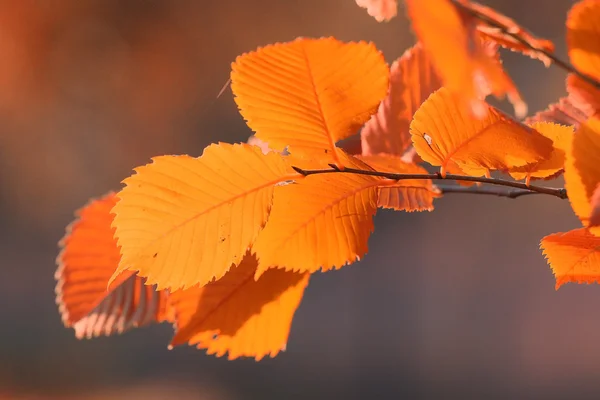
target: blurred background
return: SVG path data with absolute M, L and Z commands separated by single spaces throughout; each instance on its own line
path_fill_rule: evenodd
M 392 22 L 379 24 L 351 0 L 252 0 L 192 1 L 188 0 L 0 0 L 0 386 L 0 399 L 282 399 L 515 398 L 600 398 L 600 286 L 569 284 L 555 292 L 553 276 L 537 246 L 544 235 L 580 226 L 565 200 L 532 196 L 514 200 L 454 194 L 437 201 L 435 214 L 379 212 L 368 255 L 360 262 L 339 271 L 314 276 L 295 318 L 286 352 L 264 361 L 217 359 L 189 346 L 167 351 L 172 328 L 163 325 L 134 330 L 122 336 L 79 341 L 62 325 L 54 300 L 56 246 L 74 212 L 90 198 L 120 187 L 120 181 L 155 155 L 185 153 L 196 156 L 212 141 L 244 142 L 251 133 L 238 113 L 229 89 L 218 100 L 216 96 L 228 79 L 230 64 L 238 54 L 272 42 L 291 40 L 299 36 L 334 36 L 343 40 L 373 40 L 391 62 L 414 42 L 403 8 Z M 566 58 L 564 21 L 572 0 L 488 0 L 483 2 L 513 17 L 531 31 L 556 43 L 558 56 Z M 505 51 L 505 64 L 534 113 L 564 94 L 564 71 Z

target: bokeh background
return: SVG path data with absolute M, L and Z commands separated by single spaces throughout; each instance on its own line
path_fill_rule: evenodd
M 152 156 L 166 154 L 200 155 L 204 147 L 214 141 L 244 142 L 251 133 L 237 112 L 230 90 L 216 98 L 228 78 L 230 62 L 239 54 L 265 44 L 307 36 L 335 36 L 344 40 L 373 40 L 391 62 L 415 41 L 401 7 L 398 18 L 380 25 L 351 0 L 216 0 L 1 0 L 0 15 L 0 399 L 263 399 L 536 398 L 600 398 L 600 287 L 569 284 L 555 292 L 553 276 L 537 246 L 543 235 L 579 226 L 566 201 L 535 196 L 512 200 L 454 194 L 437 201 L 435 213 L 378 213 L 369 253 L 364 260 L 342 270 L 315 276 L 296 315 L 286 352 L 274 359 L 226 361 L 188 347 L 166 350 L 172 332 L 169 326 L 152 326 L 116 337 L 79 341 L 62 325 L 54 301 L 54 275 L 57 244 L 74 212 L 90 198 L 120 187 L 120 181 Z M 511 16 L 535 33 L 555 41 L 559 57 L 566 58 L 564 21 L 572 0 L 489 0 L 483 2 Z M 564 94 L 564 71 L 506 52 L 504 62 L 534 112 Z

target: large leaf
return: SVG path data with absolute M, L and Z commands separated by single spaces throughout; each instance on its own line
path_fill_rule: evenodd
M 596 0 L 584 0 L 574 4 L 569 13 L 566 24 L 567 28 L 567 38 L 568 52 L 571 62 L 579 71 L 596 78 L 600 78 L 600 26 L 598 23 L 600 16 L 600 2 Z
M 336 173 L 330 174 L 311 175 L 299 180 L 295 184 L 280 186 L 275 189 L 273 208 L 268 222 L 253 247 L 253 251 L 259 259 L 258 276 L 271 267 L 275 267 L 304 272 L 314 272 L 320 268 L 324 271 L 354 262 L 366 253 L 368 238 L 373 229 L 373 216 L 377 209 L 377 187 L 383 180 L 379 178 L 365 175 Z M 367 165 L 352 157 L 340 153 L 346 167 L 372 170 Z
M 293 316 L 300 303 L 309 279 L 309 273 L 303 274 L 280 270 L 269 270 L 255 282 L 253 278 L 258 264 L 254 256 L 246 256 L 240 265 L 231 269 L 224 277 L 203 287 L 196 287 L 171 293 L 171 301 L 176 311 L 176 334 L 172 341 L 171 346 L 189 343 L 218 356 L 228 353 L 230 360 L 239 357 L 254 357 L 258 360 L 267 355 L 273 357 L 280 351 L 285 349 Z
M 107 283 L 119 263 L 120 255 L 111 225 L 114 216 L 109 212 L 116 203 L 116 197 L 112 192 L 103 197 L 92 201 L 77 212 L 78 218 L 70 224 L 64 237 L 60 243 L 62 249 L 57 259 L 58 267 L 55 277 L 57 281 L 56 292 L 56 299 L 65 326 L 74 328 L 78 338 L 120 333 L 132 327 L 145 325 L 156 321 L 171 320 L 172 316 L 167 305 L 167 293 L 157 292 L 153 286 L 145 286 L 143 280 L 129 272 L 124 273 L 115 284 L 115 289 L 107 292 Z
M 412 23 L 412 28 L 432 60 L 444 84 L 462 103 L 467 104 L 474 116 L 484 119 L 487 114 L 487 108 L 484 98 L 489 94 L 493 94 L 497 97 L 502 97 L 506 94 L 514 106 L 516 115 L 523 118 L 527 111 L 527 106 L 522 100 L 513 82 L 503 70 L 495 49 L 486 44 L 477 29 L 480 22 L 472 15 L 466 13 L 450 0 L 406 0 L 407 11 Z
M 249 127 L 256 132 L 257 137 L 267 142 L 272 149 L 282 151 L 287 145 L 292 154 L 312 156 L 340 163 L 335 143 L 355 133 L 370 118 L 387 92 L 389 71 L 382 55 L 373 44 L 362 42 L 343 43 L 333 38 L 312 39 L 299 38 L 291 42 L 270 45 L 238 57 L 232 65 L 231 84 L 236 102 Z
M 592 234 L 584 228 L 580 228 L 564 233 L 557 233 L 549 235 L 543 238 L 541 242 L 541 247 L 556 278 L 556 290 L 563 284 L 569 282 L 586 283 L 600 282 L 600 238 Z
M 125 180 L 126 187 L 117 195 L 121 199 L 114 208 L 116 233 L 122 256 L 117 273 L 124 270 L 139 271 L 138 275 L 148 278 L 149 283 L 158 285 L 159 289 L 168 287 L 174 290 L 199 284 L 203 285 L 224 275 L 232 264 L 237 266 L 267 220 L 272 201 L 274 185 L 301 175 L 290 169 L 281 155 L 274 152 L 264 155 L 259 147 L 242 144 L 233 145 L 221 143 L 208 146 L 201 157 L 177 156 L 156 157 L 151 164 L 136 168 L 137 173 Z
M 382 208 L 387 208 L 399 211 L 433 211 L 433 199 L 441 196 L 441 192 L 429 179 L 401 180 L 390 180 L 382 181 L 378 189 L 378 206 Z M 401 158 L 387 155 L 377 155 L 375 156 L 362 156 L 360 159 L 379 172 L 386 172 L 412 174 L 426 174 L 429 172 L 422 167 L 411 163 L 404 162 Z
M 375 155 L 381 153 L 400 155 L 404 154 L 412 143 L 410 137 L 409 126 L 415 112 L 431 93 L 440 88 L 441 82 L 431 62 L 430 58 L 423 49 L 422 45 L 418 43 L 407 51 L 393 63 L 390 69 L 390 86 L 388 94 L 380 105 L 378 110 L 364 126 L 361 133 L 363 155 Z
M 579 127 L 572 140 L 571 145 L 567 152 L 565 167 L 565 185 L 571 205 L 575 213 L 580 219 L 584 226 L 592 226 L 590 219 L 591 219 L 596 205 L 592 204 L 594 193 L 600 183 L 600 118 L 593 117 Z M 591 227 L 590 231 L 596 235 L 600 235 L 600 227 Z
M 532 129 L 509 118 L 498 110 L 490 106 L 486 106 L 486 111 L 480 120 L 473 118 L 465 107 L 461 106 L 448 89 L 442 88 L 429 97 L 416 113 L 410 127 L 413 143 L 419 155 L 426 161 L 433 165 L 440 166 L 443 174 L 447 171 L 447 166 L 453 162 L 466 174 L 475 176 L 486 175 L 492 170 L 505 170 L 548 159 L 553 151 L 552 141 Z

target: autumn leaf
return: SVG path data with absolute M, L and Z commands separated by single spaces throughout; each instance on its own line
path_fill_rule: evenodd
M 189 289 L 177 291 L 171 294 L 171 301 L 176 311 L 176 334 L 171 342 L 171 346 L 188 343 L 202 349 L 207 349 L 207 353 L 221 356 L 228 352 L 229 359 L 240 357 L 254 357 L 257 361 L 267 355 L 274 357 L 280 351 L 285 350 L 293 316 L 300 303 L 310 275 L 274 269 L 266 272 L 256 282 L 253 278 L 257 267 L 257 259 L 253 256 L 247 255 L 237 267 L 232 267 L 224 277 L 203 287 L 197 286 Z
M 550 122 L 563 125 L 571 125 L 576 128 L 589 117 L 584 112 L 573 103 L 571 97 L 562 97 L 557 103 L 551 104 L 546 109 L 535 114 L 524 121 L 525 124 L 530 125 L 537 122 Z
M 563 171 L 565 162 L 565 153 L 572 139 L 573 133 L 573 127 L 546 122 L 538 122 L 531 125 L 531 127 L 544 136 L 552 141 L 553 145 L 553 151 L 549 158 L 536 163 L 530 164 L 523 166 L 511 168 L 509 172 L 512 177 L 517 180 L 526 179 L 527 183 L 532 179 L 549 179 L 557 177 Z
M 332 38 L 311 39 L 299 38 L 291 42 L 270 45 L 238 57 L 232 65 L 232 89 L 241 114 L 259 139 L 266 141 L 272 149 L 280 151 L 287 147 L 292 154 L 323 159 L 328 158 L 337 164 L 340 160 L 334 143 L 356 133 L 377 109 L 380 102 L 387 93 L 389 71 L 382 54 L 371 43 L 359 42 L 344 43 Z
M 592 204 L 592 199 L 600 181 L 600 119 L 592 116 L 589 120 L 582 124 L 573 136 L 570 148 L 567 150 L 567 154 L 565 166 L 565 187 L 567 190 L 572 209 L 582 222 L 585 227 L 590 226 L 590 220 L 594 211 L 595 205 Z M 600 227 L 591 227 L 590 230 L 594 235 L 600 235 Z
M 407 51 L 393 63 L 390 69 L 390 85 L 388 95 L 381 103 L 378 110 L 363 127 L 361 134 L 363 155 L 374 155 L 382 153 L 397 155 L 403 155 L 412 144 L 409 131 L 409 126 L 415 112 L 428 97 L 432 93 L 441 87 L 441 82 L 433 66 L 430 58 L 423 49 L 420 42 Z
M 600 78 L 600 26 L 597 21 L 600 16 L 600 2 L 596 0 L 585 0 L 575 3 L 569 12 L 566 23 L 568 52 L 571 63 L 581 72 L 597 79 Z
M 441 191 L 428 179 L 402 180 L 394 180 L 388 179 L 379 184 L 378 190 L 378 207 L 410 212 L 415 211 L 433 211 L 433 199 L 441 197 Z M 375 156 L 362 156 L 360 159 L 377 171 L 384 172 L 412 174 L 426 174 L 429 172 L 423 168 L 414 164 L 404 162 L 401 158 L 387 155 L 377 155 Z
M 259 147 L 242 144 L 229 144 L 222 143 L 211 145 L 205 149 L 201 157 L 179 156 L 154 157 L 153 163 L 135 169 L 136 174 L 124 180 L 126 186 L 118 194 L 120 201 L 114 206 L 116 234 L 123 255 L 116 273 L 126 270 L 139 271 L 138 275 L 147 278 L 149 283 L 157 285 L 159 289 L 168 288 L 175 290 L 205 284 L 224 275 L 232 264 L 237 265 L 257 237 L 268 217 L 275 185 L 300 176 L 291 169 L 281 155 L 275 152 L 264 155 Z
M 442 88 L 429 97 L 416 113 L 410 127 L 413 143 L 419 155 L 430 164 L 441 167 L 442 174 L 447 173 L 447 166 L 453 162 L 466 174 L 474 176 L 488 175 L 490 170 L 505 170 L 541 161 L 549 158 L 553 150 L 552 141 L 530 128 L 513 120 L 493 107 L 486 105 L 486 113 L 479 119 L 472 118 L 468 111 L 458 103 L 448 89 Z
M 555 276 L 556 280 L 556 289 L 567 282 L 587 283 L 600 282 L 600 237 L 594 235 L 584 228 L 580 228 L 564 233 L 556 233 L 543 238 L 540 245 Z
M 363 8 L 366 8 L 369 15 L 375 18 L 379 22 L 392 20 L 391 19 L 397 15 L 397 0 L 356 0 L 357 5 Z
M 368 238 L 374 227 L 372 219 L 377 209 L 377 186 L 382 182 L 381 178 L 357 174 L 345 174 L 340 173 L 311 175 L 299 180 L 294 184 L 279 186 L 275 188 L 273 207 L 268 221 L 252 248 L 259 260 L 257 277 L 271 267 L 303 272 L 325 271 L 351 263 L 366 254 Z M 360 160 L 340 152 L 344 166 L 361 169 L 372 170 Z
M 568 94 L 568 97 L 571 103 L 586 116 L 591 116 L 599 113 L 600 109 L 600 89 L 594 86 L 573 74 L 568 74 L 566 81 L 566 86 Z
M 487 105 L 483 99 L 490 93 L 501 99 L 506 94 L 514 107 L 516 115 L 520 118 L 526 116 L 527 108 L 513 82 L 504 71 L 495 51 L 490 51 L 477 29 L 480 22 L 472 15 L 466 13 L 450 0 L 406 0 L 407 11 L 412 23 L 412 28 L 432 60 L 445 86 L 469 107 L 474 116 L 484 119 L 487 115 Z
M 57 281 L 56 292 L 56 299 L 65 326 L 74 328 L 78 338 L 120 333 L 132 327 L 145 325 L 151 322 L 170 321 L 173 317 L 167 306 L 167 293 L 157 292 L 153 286 L 145 286 L 143 279 L 135 276 L 129 271 L 120 276 L 114 290 L 107 291 L 107 283 L 119 263 L 120 255 L 111 225 L 113 216 L 110 212 L 117 200 L 113 192 L 103 197 L 92 201 L 77 212 L 77 219 L 68 226 L 66 234 L 60 243 L 61 251 L 57 259 L 58 267 L 55 277 Z

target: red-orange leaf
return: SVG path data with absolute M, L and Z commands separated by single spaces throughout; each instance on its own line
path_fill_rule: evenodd
M 397 0 L 356 0 L 357 5 L 363 8 L 366 8 L 369 15 L 373 17 L 379 22 L 388 21 L 395 17 L 397 13 Z
M 584 226 L 590 226 L 590 220 L 594 211 L 594 206 L 592 200 L 594 193 L 600 182 L 600 118 L 593 117 L 581 125 L 573 137 L 570 148 L 567 152 L 567 156 L 565 166 L 565 186 L 567 190 L 570 203 L 575 213 L 582 222 Z M 591 227 L 590 231 L 596 235 L 600 235 L 600 227 Z
M 343 43 L 333 38 L 312 39 L 300 38 L 290 42 L 270 45 L 238 57 L 232 65 L 231 84 L 236 102 L 249 127 L 256 132 L 257 137 L 267 142 L 270 148 L 280 151 L 287 146 L 292 154 L 312 156 L 339 162 L 335 143 L 354 134 L 370 118 L 387 92 L 389 70 L 382 55 L 373 44 L 362 42 Z
M 128 270 L 139 271 L 138 275 L 148 278 L 149 283 L 158 284 L 159 289 L 167 287 L 173 290 L 205 284 L 224 275 L 232 264 L 237 265 L 256 238 L 267 220 L 272 201 L 274 185 L 301 176 L 289 167 L 284 157 L 275 151 L 264 155 L 259 147 L 242 144 L 233 145 L 222 143 L 207 147 L 200 158 L 185 156 L 165 156 L 153 158 L 153 163 L 135 169 L 137 173 L 125 180 L 126 187 L 117 194 L 120 200 L 114 208 L 116 233 L 122 256 L 117 272 Z
M 62 249 L 57 259 L 58 267 L 55 278 L 58 282 L 56 287 L 57 301 L 65 326 L 74 328 L 77 337 L 91 337 L 125 331 L 131 327 L 140 326 L 156 321 L 170 320 L 172 316 L 167 306 L 167 296 L 165 292 L 157 292 L 153 286 L 145 286 L 143 280 L 129 272 L 122 275 L 112 291 L 107 291 L 107 282 L 117 267 L 120 256 L 111 224 L 114 216 L 109 212 L 117 201 L 113 192 L 103 197 L 92 201 L 77 212 L 78 218 L 67 227 L 67 232 L 60 244 Z
M 404 154 L 412 143 L 410 137 L 409 126 L 415 112 L 430 94 L 441 87 L 441 82 L 433 66 L 430 58 L 419 43 L 407 51 L 393 63 L 390 69 L 390 88 L 387 96 L 380 105 L 378 110 L 364 126 L 361 133 L 363 155 L 372 155 L 383 153 L 398 155 Z
M 588 117 L 584 112 L 574 104 L 571 97 L 566 97 L 560 98 L 558 102 L 553 104 L 550 104 L 547 109 L 539 112 L 523 121 L 529 125 L 538 122 L 550 122 L 565 125 L 572 125 L 576 128 Z
M 487 106 L 484 99 L 489 93 L 501 98 L 506 94 L 514 106 L 516 115 L 524 118 L 527 108 L 513 82 L 503 70 L 495 52 L 489 51 L 476 28 L 480 23 L 475 17 L 458 8 L 451 0 L 406 0 L 407 11 L 414 31 L 433 61 L 446 87 L 468 106 L 476 117 L 483 118 L 487 115 Z
M 400 211 L 433 211 L 433 199 L 441 196 L 440 190 L 427 179 L 420 179 L 418 180 L 386 180 L 381 183 L 378 189 L 378 206 L 382 208 L 388 208 Z M 375 156 L 363 156 L 359 158 L 376 170 L 382 172 L 402 173 L 411 174 L 427 174 L 428 171 L 417 165 L 404 162 L 401 158 L 387 155 L 377 155 Z
M 257 262 L 254 256 L 247 255 L 238 267 L 234 267 L 222 278 L 203 287 L 196 287 L 171 293 L 171 301 L 176 311 L 176 334 L 172 341 L 172 346 L 188 343 L 202 349 L 207 349 L 207 353 L 221 356 L 228 352 L 230 360 L 241 356 L 254 357 L 257 361 L 267 355 L 273 357 L 280 351 L 285 349 L 293 316 L 301 301 L 310 273 L 303 274 L 280 270 L 269 270 L 256 281 L 253 279 L 257 266 Z
M 441 172 L 445 173 L 450 162 L 454 162 L 465 174 L 476 176 L 487 175 L 490 170 L 503 170 L 541 161 L 549 158 L 553 150 L 552 141 L 530 128 L 513 120 L 493 107 L 486 105 L 486 112 L 481 119 L 474 119 L 446 88 L 442 88 L 429 97 L 416 113 L 410 127 L 413 143 L 420 156 L 430 164 L 441 166 Z
M 573 74 L 568 74 L 566 81 L 566 86 L 570 102 L 586 116 L 591 116 L 600 113 L 600 90 L 594 86 Z
M 372 218 L 377 209 L 377 186 L 382 182 L 382 178 L 355 174 L 339 174 L 311 175 L 299 180 L 294 184 L 276 187 L 272 211 L 264 230 L 260 234 L 252 249 L 259 259 L 258 276 L 269 268 L 274 267 L 303 272 L 313 272 L 320 269 L 324 271 L 340 267 L 355 261 L 366 253 L 368 238 L 373 229 Z M 344 166 L 370 170 L 368 166 L 359 160 L 340 152 Z
M 600 282 L 600 238 L 592 234 L 584 228 L 580 228 L 564 233 L 557 233 L 544 237 L 541 242 L 541 247 L 556 278 L 556 290 L 563 284 L 569 282 L 586 283 Z

